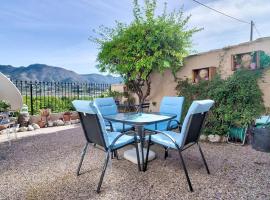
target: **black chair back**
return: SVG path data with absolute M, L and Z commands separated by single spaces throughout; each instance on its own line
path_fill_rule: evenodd
M 192 114 L 190 117 L 189 123 L 187 131 L 187 137 L 186 135 L 185 145 L 190 144 L 188 143 L 193 143 L 198 142 L 200 136 L 204 123 L 207 113 L 208 112 L 203 112 L 205 113 L 200 113 Z
M 81 122 L 86 140 L 90 143 L 98 144 L 99 146 L 104 147 L 105 150 L 107 150 L 107 148 L 103 133 L 99 120 L 98 115 L 96 114 L 91 114 L 79 112 L 79 114 Z

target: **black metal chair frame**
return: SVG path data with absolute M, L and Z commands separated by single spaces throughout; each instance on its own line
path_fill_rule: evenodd
M 138 105 L 135 105 L 136 108 L 136 112 L 144 112 L 144 108 L 145 110 L 146 108 L 148 113 L 150 107 L 150 103 L 148 101 L 147 103 L 143 103 Z
M 138 170 L 141 171 L 139 155 L 138 144 L 137 146 L 138 141 L 136 132 L 132 131 L 128 131 L 134 134 L 134 141 L 133 141 L 122 146 L 117 148 L 113 148 L 118 139 L 124 135 L 128 133 L 128 132 L 124 132 L 117 136 L 109 147 L 106 147 L 105 141 L 99 121 L 97 114 L 90 114 L 78 112 L 81 122 L 85 137 L 87 141 L 82 151 L 80 160 L 76 173 L 78 177 L 80 175 L 80 171 L 86 152 L 89 144 L 92 143 L 96 146 L 97 145 L 101 146 L 103 148 L 98 148 L 106 152 L 106 155 L 102 171 L 96 192 L 99 193 L 100 191 L 103 180 L 107 167 L 109 159 L 110 153 L 114 153 L 118 151 L 117 150 L 122 148 L 128 145 L 134 144 L 134 145 L 136 149 L 138 166 Z M 85 123 L 85 117 L 94 117 L 96 124 L 93 125 L 93 130 L 88 130 Z M 94 133 L 94 131 L 96 135 L 92 134 L 93 137 L 91 141 L 91 139 L 88 134 L 89 132 Z
M 177 127 L 179 130 L 180 133 L 181 131 L 182 126 L 179 121 L 175 119 L 171 119 L 170 121 L 169 119 L 166 130 L 169 131 L 174 129 L 171 127 L 171 122 L 175 121 L 177 123 Z M 169 148 L 165 146 L 163 146 L 165 151 L 164 155 L 164 159 L 165 159 L 169 156 L 168 155 Z M 145 129 L 149 132 L 153 132 L 151 133 L 155 134 L 159 131 L 156 131 Z M 157 130 L 157 123 L 155 123 L 155 129 Z
M 199 113 L 191 115 L 188 122 L 186 138 L 185 139 L 185 145 L 182 146 L 184 147 L 179 147 L 179 146 L 174 139 L 169 135 L 165 133 L 160 131 L 155 131 L 169 138 L 174 144 L 179 154 L 180 159 L 180 163 L 183 167 L 187 181 L 190 191 L 192 192 L 194 191 L 190 180 L 186 166 L 181 152 L 187 149 L 196 144 L 197 144 L 204 164 L 207 172 L 209 175 L 210 173 L 205 157 L 201 148 L 199 144 L 199 139 L 205 120 L 207 113 L 208 112 L 203 112 L 205 113 Z M 150 133 L 149 137 L 147 149 L 146 160 L 145 171 L 147 168 L 148 161 L 148 157 L 150 146 L 150 145 L 154 143 L 151 139 L 151 135 Z

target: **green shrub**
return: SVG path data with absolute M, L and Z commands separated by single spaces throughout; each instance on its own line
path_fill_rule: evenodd
M 5 112 L 9 110 L 10 108 L 10 104 L 3 100 L 0 100 L 0 112 Z
M 214 134 L 223 135 L 227 134 L 229 127 L 232 126 L 242 127 L 249 124 L 264 111 L 264 107 L 262 97 L 262 93 L 258 85 L 257 81 L 261 74 L 261 71 L 252 71 L 243 69 L 237 71 L 227 79 L 222 79 L 218 74 L 212 81 L 202 81 L 196 84 L 189 83 L 187 80 L 179 80 L 177 88 L 178 94 L 185 97 L 184 114 L 185 114 L 193 100 L 207 99 L 211 99 L 215 101 L 215 104 L 209 113 L 204 131 L 205 134 Z

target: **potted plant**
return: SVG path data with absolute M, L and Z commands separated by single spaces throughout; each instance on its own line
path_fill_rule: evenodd
M 8 127 L 7 126 L 7 125 L 10 121 L 8 115 L 9 117 L 9 113 L 8 113 L 10 106 L 10 104 L 5 101 L 1 100 L 0 101 L 0 131 Z
M 0 113 L 3 112 L 8 112 L 8 111 L 10 108 L 10 104 L 3 100 L 0 100 Z
M 51 110 L 52 109 L 46 108 L 42 109 L 40 111 L 41 118 L 39 122 L 38 121 L 38 125 L 41 127 L 39 128 L 43 128 L 47 126 L 49 118 L 50 118 Z

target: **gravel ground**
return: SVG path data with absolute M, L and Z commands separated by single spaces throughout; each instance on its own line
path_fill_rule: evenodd
M 95 191 L 98 182 L 104 158 L 104 152 L 92 147 L 87 153 L 82 169 L 83 174 L 77 177 L 75 173 L 81 150 L 85 142 L 81 128 L 79 127 L 43 135 L 39 135 L 22 138 L 13 142 L 10 147 L 7 142 L 0 142 L 0 199 L 111 199 L 225 199 L 270 199 L 270 154 L 255 151 L 249 146 L 237 146 L 226 144 L 213 144 L 203 143 L 202 146 L 212 175 L 207 174 L 200 157 L 198 149 L 194 146 L 183 153 L 194 189 L 193 193 L 189 192 L 183 170 L 179 163 L 176 151 L 170 151 L 167 160 L 163 160 L 163 149 L 156 145 L 151 148 L 157 153 L 157 159 L 149 163 L 147 172 L 138 172 L 135 165 L 123 159 L 118 160 L 113 159 L 109 165 L 102 187 L 102 192 L 98 195 Z M 123 155 L 122 149 L 119 156 Z

